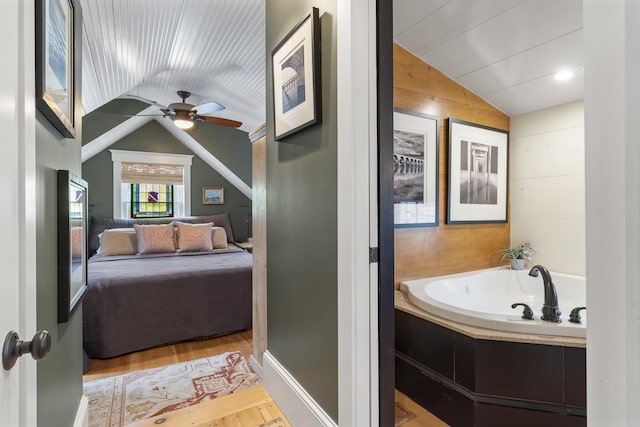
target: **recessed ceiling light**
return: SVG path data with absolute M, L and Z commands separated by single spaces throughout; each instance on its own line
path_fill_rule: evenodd
M 574 74 L 572 71 L 568 70 L 562 70 L 555 74 L 554 78 L 559 81 L 563 81 L 568 80 L 572 78 Z

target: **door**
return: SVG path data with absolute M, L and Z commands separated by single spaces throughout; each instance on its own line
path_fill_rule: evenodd
M 3 198 L 0 219 L 3 234 L 0 247 L 0 339 L 3 344 L 8 331 L 15 330 L 22 340 L 30 341 L 36 331 L 35 294 L 35 199 L 28 196 L 35 194 L 35 114 L 34 17 L 34 2 L 18 0 L 5 0 L 2 7 L 4 24 L 0 27 L 0 37 L 3 41 L 3 65 L 0 69 L 0 117 L 2 164 L 0 168 L 0 181 L 3 191 Z M 0 426 L 23 427 L 36 425 L 36 372 L 35 361 L 28 355 L 20 358 L 10 371 L 0 368 Z

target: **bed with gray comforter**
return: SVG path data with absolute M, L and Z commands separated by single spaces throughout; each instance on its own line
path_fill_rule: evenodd
M 252 256 L 236 246 L 230 245 L 225 249 L 217 249 L 210 252 L 199 252 L 145 255 L 91 257 L 88 267 L 88 291 L 83 301 L 84 339 L 84 349 L 90 358 L 108 358 L 164 344 L 223 334 L 251 328 L 252 268 Z

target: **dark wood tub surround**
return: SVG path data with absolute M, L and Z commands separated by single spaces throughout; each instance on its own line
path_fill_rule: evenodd
M 396 387 L 416 402 L 452 426 L 561 426 L 565 427 L 586 426 L 586 359 L 585 348 L 580 348 L 476 339 L 396 309 L 395 317 L 396 337 Z

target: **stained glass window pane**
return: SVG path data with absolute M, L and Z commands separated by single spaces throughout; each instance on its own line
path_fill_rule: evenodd
M 141 183 L 131 184 L 131 218 L 149 218 L 170 217 L 174 217 L 173 189 L 173 185 L 155 184 Z

